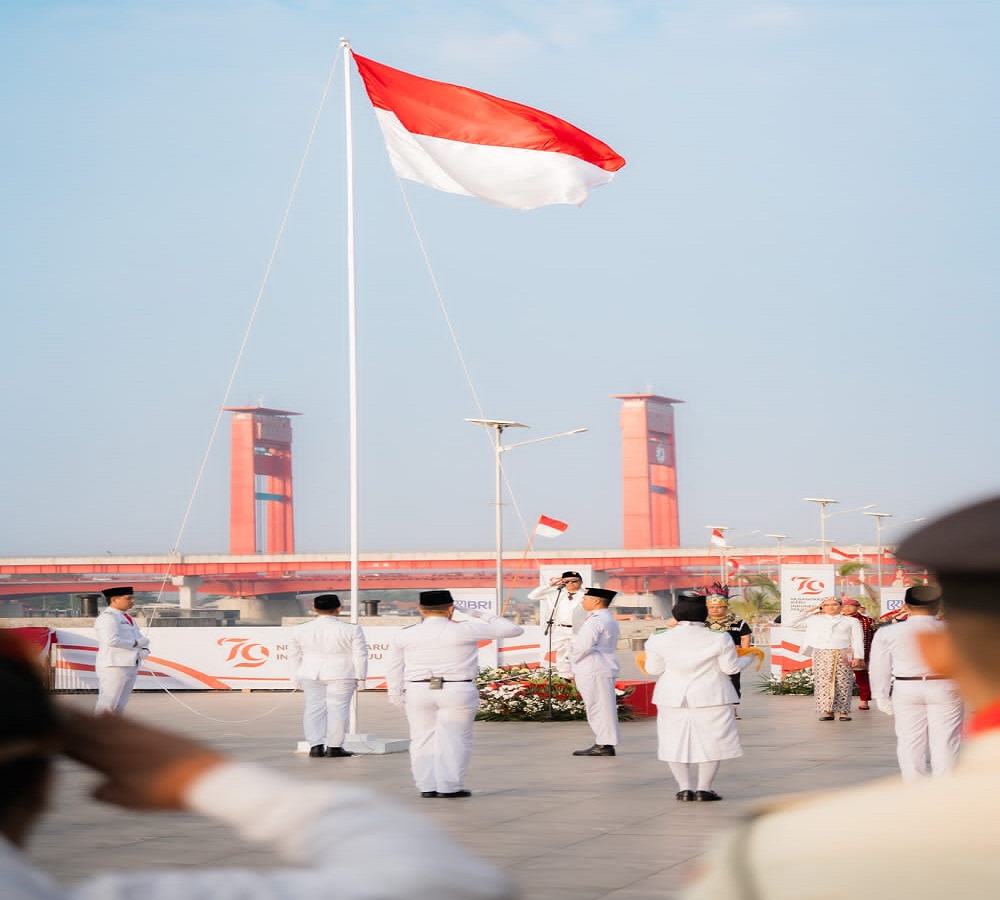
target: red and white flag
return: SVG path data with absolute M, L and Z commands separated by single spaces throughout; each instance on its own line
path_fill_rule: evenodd
M 730 573 L 735 574 L 740 570 L 741 566 L 739 559 L 730 557 L 727 561 Z
M 552 538 L 557 537 L 564 533 L 568 527 L 567 523 L 541 515 L 535 529 L 536 533 L 543 536 Z
M 626 161 L 606 144 L 569 123 L 536 109 L 458 85 L 425 79 L 353 54 L 385 139 L 393 168 L 399 177 L 415 181 L 442 191 L 476 197 L 498 206 L 526 210 L 553 204 L 581 205 L 587 198 L 589 189 L 609 182 Z
M 854 557 L 836 547 L 831 545 L 829 552 L 829 558 L 836 561 L 850 561 L 854 559 Z
M 728 546 L 722 531 L 718 529 L 713 529 L 710 536 L 710 544 L 717 547 L 724 548 Z

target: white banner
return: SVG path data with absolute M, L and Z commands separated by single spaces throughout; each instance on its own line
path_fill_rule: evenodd
M 885 587 L 880 590 L 880 614 L 884 614 L 901 609 L 903 605 L 905 594 L 907 589 L 903 587 Z
M 835 597 L 835 566 L 829 565 L 782 565 L 780 578 L 782 627 L 791 627 L 800 614 L 805 610 L 818 604 L 824 596 Z
M 208 690 L 289 689 L 288 627 L 244 627 L 206 628 L 154 628 L 145 630 L 151 641 L 151 653 L 141 665 L 136 690 Z M 94 668 L 98 643 L 93 629 L 56 629 L 56 646 L 53 654 L 57 689 L 98 689 Z M 481 643 L 479 662 L 481 667 L 521 664 L 540 662 L 541 627 L 525 625 L 525 633 L 516 637 Z M 387 652 L 403 626 L 378 626 L 365 629 L 369 655 L 367 689 L 384 688 Z

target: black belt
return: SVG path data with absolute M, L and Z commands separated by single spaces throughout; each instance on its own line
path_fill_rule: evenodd
M 468 683 L 473 681 L 473 679 L 460 679 L 456 680 L 452 679 L 441 679 L 445 683 Z M 434 679 L 418 679 L 416 680 L 410 680 L 409 683 L 428 683 Z
M 571 628 L 574 626 L 572 625 L 558 624 L 557 627 L 570 628 Z
M 894 676 L 894 680 L 918 680 L 922 681 L 931 680 L 951 680 L 944 676 L 938 675 L 925 675 L 923 676 Z

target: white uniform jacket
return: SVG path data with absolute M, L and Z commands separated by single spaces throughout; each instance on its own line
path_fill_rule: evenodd
M 873 639 L 869 664 L 869 673 L 872 695 L 876 699 L 886 699 L 890 697 L 893 675 L 914 678 L 929 674 L 929 669 L 918 648 L 916 635 L 920 633 L 945 628 L 945 623 L 931 616 L 917 615 L 900 622 L 879 629 Z
M 398 701 L 404 694 L 407 681 L 422 681 L 438 675 L 448 681 L 465 681 L 474 679 L 479 672 L 478 651 L 479 641 L 520 635 L 524 629 L 504 618 L 494 615 L 468 612 L 470 616 L 475 615 L 480 621 L 457 621 L 439 616 L 428 617 L 417 624 L 403 629 L 388 651 L 386 676 L 389 697 Z
M 277 869 L 210 868 L 198 866 L 182 869 L 95 875 L 72 887 L 61 887 L 0 836 L 0 877 L 5 896 L 22 900 L 198 900 L 271 900 L 294 897 L 298 900 L 378 900 L 391 897 L 401 900 L 502 900 L 516 895 L 505 875 L 469 854 L 432 822 L 364 788 L 343 784 L 297 781 L 256 765 L 230 763 L 207 772 L 188 789 L 188 808 L 230 827 L 245 839 L 274 849 L 288 865 Z
M 571 596 L 564 587 L 561 591 L 553 586 L 543 585 L 531 591 L 527 599 L 539 601 L 539 621 L 542 626 L 546 625 L 555 605 L 555 614 L 554 623 L 557 628 L 566 630 L 566 634 L 570 633 L 568 629 L 578 623 L 583 612 L 581 604 L 585 594 L 583 587 Z
M 904 783 L 896 776 L 856 787 L 804 798 L 787 798 L 771 805 L 771 810 L 714 840 L 697 867 L 701 877 L 681 895 L 686 900 L 843 900 L 878 900 L 882 898 L 913 900 L 993 900 L 1000 895 L 1000 831 L 997 827 L 997 798 L 1000 794 L 1000 731 L 995 730 L 967 740 L 951 773 Z M 899 837 L 898 854 L 892 856 L 895 845 L 886 853 L 854 853 L 843 865 L 829 865 L 820 848 L 833 828 L 851 828 L 850 823 L 863 823 L 864 834 Z M 920 846 L 902 846 L 910 833 Z
M 747 663 L 741 663 L 729 633 L 711 631 L 701 622 L 679 622 L 677 626 L 651 636 L 645 643 L 646 660 L 645 667 L 647 674 L 659 676 L 652 698 L 653 703 L 659 707 L 706 707 L 737 703 L 739 698 L 729 676 L 737 673 L 752 661 L 752 657 L 746 657 Z
M 360 626 L 340 621 L 336 616 L 324 615 L 293 627 L 289 637 L 288 658 L 294 680 L 307 679 L 321 681 L 350 680 L 354 679 L 363 684 L 367 674 L 368 651 L 364 632 Z
M 591 611 L 575 636 L 568 654 L 574 674 L 592 676 L 614 676 L 620 668 L 615 652 L 619 635 L 619 624 L 609 609 L 600 609 Z
M 129 617 L 123 612 L 112 607 L 106 607 L 95 619 L 94 627 L 98 641 L 98 650 L 95 662 L 96 666 L 129 667 L 137 666 L 148 654 L 149 641 L 137 625 L 129 622 Z

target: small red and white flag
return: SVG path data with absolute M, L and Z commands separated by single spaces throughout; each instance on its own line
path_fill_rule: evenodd
M 729 547 L 722 531 L 718 529 L 713 529 L 710 536 L 710 544 L 722 548 Z
M 536 533 L 545 537 L 555 538 L 564 533 L 568 527 L 567 523 L 541 515 L 535 529 Z
M 729 557 L 728 562 L 729 571 L 733 574 L 737 573 L 741 567 L 741 562 L 736 558 Z
M 829 558 L 836 561 L 850 561 L 854 559 L 854 557 L 836 547 L 831 545 L 829 552 Z
M 626 161 L 606 144 L 569 123 L 537 109 L 458 85 L 430 80 L 353 55 L 386 142 L 392 166 L 398 176 L 442 191 L 476 197 L 498 206 L 524 210 L 555 204 L 581 205 L 586 199 L 590 188 L 610 182 Z

